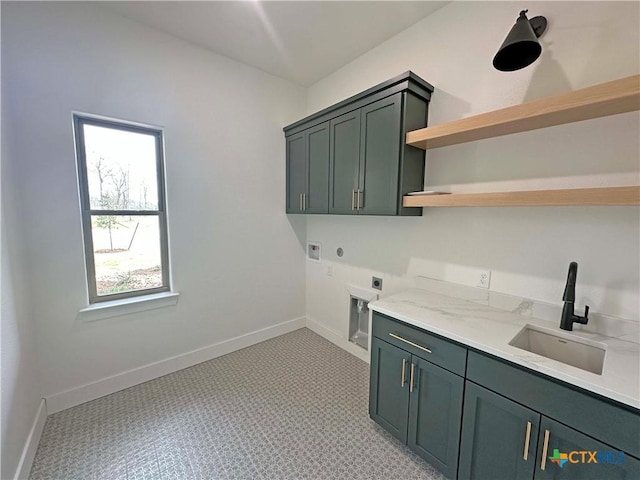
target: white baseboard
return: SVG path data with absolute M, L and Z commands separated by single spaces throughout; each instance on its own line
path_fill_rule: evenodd
M 37 412 L 22 453 L 15 475 L 15 480 L 21 480 L 28 479 L 33 463 L 41 436 L 43 432 L 47 416 L 47 408 L 45 399 L 42 399 Z
M 340 333 L 320 323 L 311 317 L 307 316 L 306 325 L 309 329 L 343 349 L 357 357 L 368 363 L 370 362 L 370 357 L 369 352 L 358 346 L 348 341 L 348 339 L 343 337 Z
M 305 327 L 306 323 L 305 316 L 288 321 L 243 335 L 211 345 L 127 371 L 86 384 L 78 387 L 45 397 L 48 414 L 52 414 L 98 398 L 177 371 L 247 347 L 296 330 Z

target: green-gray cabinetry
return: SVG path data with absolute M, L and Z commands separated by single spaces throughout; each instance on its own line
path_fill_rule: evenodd
M 460 461 L 460 478 L 514 479 L 640 479 L 640 461 L 636 458 L 640 453 L 640 415 L 635 411 L 599 397 L 589 395 L 563 384 L 476 352 L 469 351 Z M 494 453 L 500 457 L 500 466 L 521 476 L 494 477 L 491 464 Z M 532 423 L 528 460 L 523 460 L 527 420 Z M 503 450 L 496 442 L 487 446 L 481 438 L 502 438 L 505 445 L 513 444 L 514 448 Z M 533 458 L 533 472 L 525 475 L 529 470 Z M 560 465 L 563 454 L 567 461 Z
M 460 454 L 459 479 L 516 480 L 596 480 L 600 479 L 627 480 L 640 478 L 640 461 L 625 453 L 621 453 L 618 449 L 594 439 L 513 401 L 492 392 L 467 380 L 466 386 Z
M 640 478 L 640 411 L 477 351 L 374 311 L 372 315 L 372 349 L 369 410 L 371 418 L 393 434 L 450 478 L 481 480 L 535 480 L 604 479 L 627 480 Z
M 540 421 L 540 415 L 532 410 L 472 383 L 467 381 L 465 391 L 463 421 L 460 452 L 459 479 L 524 480 L 532 480 L 535 466 L 537 441 Z
M 412 362 L 415 366 L 414 387 L 410 400 L 409 408 L 408 439 L 407 443 L 409 447 L 436 467 L 447 476 L 455 478 L 458 462 L 459 437 L 463 396 L 464 379 L 419 357 L 413 357 Z
M 640 461 L 620 451 L 616 448 L 601 442 L 551 419 L 542 416 L 541 426 L 538 441 L 538 453 L 536 460 L 535 480 L 572 480 L 576 479 L 585 480 L 634 480 L 640 478 Z M 561 467 L 560 462 L 567 460 Z M 563 453 L 567 458 L 562 458 Z
M 358 175 L 360 160 L 361 111 L 358 109 L 335 118 L 330 121 L 330 130 L 331 134 L 329 160 L 330 167 L 329 176 L 329 209 L 331 214 L 348 214 L 356 212 L 356 190 L 358 182 Z
M 402 93 L 398 93 L 341 116 L 331 121 L 332 138 L 330 156 L 330 213 L 349 214 L 395 215 L 401 203 L 399 196 L 400 178 L 400 161 L 405 153 L 400 149 L 401 135 Z M 408 162 L 403 168 L 410 168 L 414 170 L 405 182 L 405 189 L 418 190 L 422 188 L 422 178 L 424 174 L 424 164 L 420 154 L 418 162 Z
M 411 363 L 411 354 L 404 351 L 379 339 L 374 337 L 371 346 L 372 351 L 371 362 L 370 393 L 370 416 L 404 444 L 407 440 L 407 432 L 409 393 L 409 388 L 408 384 L 409 376 L 407 369 Z
M 325 122 L 286 138 L 287 162 L 287 197 L 286 209 L 287 213 L 328 213 L 329 133 L 329 122 Z
M 421 215 L 420 209 L 402 207 L 402 198 L 408 192 L 422 190 L 424 181 L 424 150 L 405 145 L 406 131 L 426 127 L 428 104 L 434 87 L 410 72 L 405 73 L 284 128 L 287 145 L 287 213 L 313 213 L 383 215 Z M 322 131 L 327 134 L 327 151 L 318 149 L 311 155 L 307 134 L 319 124 L 323 124 Z M 321 208 L 311 200 L 327 197 L 327 208 Z M 315 159 L 322 168 L 310 168 L 309 158 Z M 313 193 L 309 189 L 309 185 L 317 187 Z
M 450 357 L 447 345 L 441 340 L 395 322 L 374 312 L 371 365 L 369 413 L 372 418 L 415 452 L 452 478 L 456 476 L 464 380 L 461 376 L 431 362 L 432 357 L 437 362 L 455 368 L 459 363 L 457 355 L 467 353 L 455 345 Z
M 305 133 L 301 132 L 286 139 L 287 173 L 287 182 L 286 213 L 303 213 L 303 196 L 306 191 L 307 165 L 305 155 Z

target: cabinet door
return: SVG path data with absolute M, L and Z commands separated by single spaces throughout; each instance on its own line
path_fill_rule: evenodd
M 339 214 L 357 214 L 354 201 L 355 197 L 354 193 L 358 186 L 358 181 L 360 141 L 361 120 L 360 109 L 335 118 L 330 121 L 330 175 L 329 198 L 329 212 Z
M 286 176 L 287 180 L 286 209 L 286 213 L 302 213 L 302 194 L 306 192 L 306 186 L 307 170 L 305 152 L 305 138 L 304 131 L 300 133 L 286 138 Z
M 372 340 L 371 349 L 369 411 L 371 418 L 405 444 L 407 440 L 407 429 L 409 394 L 409 373 L 411 358 L 410 354 L 375 337 Z
M 536 464 L 535 480 L 545 480 L 549 479 L 560 480 L 566 479 L 595 480 L 630 480 L 640 478 L 640 461 L 616 449 L 543 416 L 538 441 L 538 456 Z
M 488 480 L 531 480 L 534 474 L 537 439 L 541 415 L 531 410 L 468 381 L 466 386 L 460 450 L 459 479 Z M 527 436 L 528 425 L 530 426 Z
M 401 139 L 400 131 L 402 94 L 399 93 L 366 106 L 361 109 L 362 123 L 360 154 L 359 188 L 361 193 L 359 214 L 384 215 L 395 215 L 398 211 L 399 166 L 400 158 Z
M 456 478 L 463 396 L 464 379 L 444 369 L 413 355 L 412 360 L 414 371 L 410 378 L 413 382 L 413 391 L 410 395 L 409 410 L 408 445 L 417 453 L 447 476 L 451 478 Z
M 306 136 L 307 180 L 307 185 L 306 194 L 304 200 L 304 209 L 305 213 L 328 213 L 329 165 L 329 122 L 325 122 L 304 132 Z

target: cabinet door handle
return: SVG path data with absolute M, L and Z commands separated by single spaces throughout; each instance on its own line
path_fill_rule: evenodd
M 303 211 L 306 211 L 306 193 L 303 193 L 302 196 L 302 201 Z
M 352 202 L 351 209 L 352 211 L 355 210 L 355 190 L 356 189 L 352 190 L 352 199 L 351 197 Z
M 550 433 L 549 430 L 545 430 L 542 455 L 541 463 L 540 467 L 542 471 L 544 471 L 546 467 L 547 456 L 548 452 L 548 446 Z
M 532 423 L 528 420 L 525 435 L 524 447 L 523 454 L 523 458 L 526 462 L 528 459 L 528 453 L 530 441 L 530 438 Z
M 302 205 L 302 193 L 300 193 L 299 196 L 299 210 L 301 211 L 303 210 Z
M 414 385 L 414 375 L 415 365 L 412 361 L 411 365 L 410 374 L 410 381 L 409 379 L 410 385 L 410 393 L 413 393 Z
M 431 354 L 432 352 L 431 350 L 427 348 L 410 341 L 394 333 L 389 333 L 389 336 L 408 344 L 425 352 Z
M 403 387 L 406 381 L 405 375 L 406 365 L 406 359 L 403 358 L 402 361 L 401 383 L 401 387 Z
M 361 202 L 361 194 L 363 193 L 359 188 L 357 191 L 357 210 L 360 210 L 363 206 Z

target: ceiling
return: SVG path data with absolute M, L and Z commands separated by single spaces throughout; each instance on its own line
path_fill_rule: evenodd
M 102 7 L 228 57 L 304 86 L 310 86 L 379 44 L 422 19 L 447 3 L 440 1 L 220 1 L 198 2 L 186 1 L 99 2 Z

